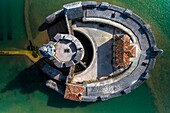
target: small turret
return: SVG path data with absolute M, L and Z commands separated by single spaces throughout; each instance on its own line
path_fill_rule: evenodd
M 159 54 L 163 54 L 163 50 L 161 49 L 156 48 L 158 47 L 152 47 L 151 53 L 151 57 L 154 58 L 158 56 Z
M 55 55 L 55 46 L 54 48 L 55 43 L 53 42 L 51 42 L 47 44 L 43 44 L 43 46 L 39 48 L 39 49 L 41 53 L 44 57 L 50 57 Z

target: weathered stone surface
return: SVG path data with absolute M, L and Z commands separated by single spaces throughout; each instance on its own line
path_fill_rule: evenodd
M 132 11 L 128 9 L 127 8 L 124 12 L 125 15 L 129 17 L 132 15 Z
M 146 32 L 150 30 L 151 29 L 149 24 L 144 24 L 143 27 Z
M 82 7 L 81 2 L 77 2 L 73 3 L 67 4 L 62 7 L 64 7 L 64 11 L 70 21 L 72 19 L 82 18 L 83 16 L 83 11 Z
M 129 87 L 125 89 L 124 88 L 123 93 L 127 94 L 131 92 L 131 87 Z
M 117 11 L 118 12 L 123 13 L 123 12 L 125 9 L 121 7 L 114 5 L 109 4 L 111 5 L 107 8 L 113 11 Z
M 98 10 L 94 9 L 87 9 L 87 11 L 86 16 L 89 17 L 102 18 L 110 19 L 112 16 L 112 11 L 108 10 L 104 11 L 99 9 Z
M 62 37 L 61 34 L 57 34 L 54 36 L 54 40 L 58 42 Z
M 80 61 L 82 57 L 82 55 L 83 53 L 78 51 L 76 54 L 76 56 L 74 58 L 75 61 Z
M 82 2 L 82 6 L 87 7 L 93 7 L 91 8 L 96 7 L 97 3 L 96 1 L 84 1 L 86 2 Z
M 148 72 L 149 74 L 154 67 L 156 60 L 157 59 L 151 59 L 148 67 L 146 70 L 147 74 Z
M 54 90 L 63 95 L 64 95 L 64 91 L 65 89 L 63 88 L 65 87 L 57 83 L 52 80 L 47 80 L 46 82 L 46 86 Z
M 70 67 L 76 64 L 73 62 L 73 60 L 70 61 L 66 62 L 65 63 L 66 68 L 67 67 Z
M 96 102 L 98 97 L 96 96 L 84 96 L 81 101 L 90 102 Z
M 62 68 L 63 67 L 63 63 L 57 61 L 54 63 L 57 67 Z
M 145 73 L 142 74 L 140 78 L 142 80 L 147 80 L 149 78 L 149 74 L 145 72 Z
M 100 8 L 105 9 L 106 9 L 110 6 L 109 3 L 105 2 L 101 2 L 99 6 Z

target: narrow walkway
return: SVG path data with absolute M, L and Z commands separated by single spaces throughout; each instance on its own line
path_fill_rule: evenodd
M 10 51 L 0 51 L 0 55 L 24 55 L 28 57 L 33 63 L 35 63 L 42 57 L 38 56 L 37 58 L 34 58 L 32 55 L 32 51 L 24 50 L 18 50 L 12 51 L 8 50 Z

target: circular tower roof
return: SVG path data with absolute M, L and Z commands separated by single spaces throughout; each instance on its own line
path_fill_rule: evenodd
M 72 35 L 66 34 L 56 34 L 53 39 L 55 41 L 51 41 L 47 44 L 44 44 L 40 49 L 41 52 L 44 56 L 49 57 L 50 60 L 59 68 L 71 67 L 72 66 L 80 62 L 84 56 L 84 49 L 82 45 L 78 39 Z

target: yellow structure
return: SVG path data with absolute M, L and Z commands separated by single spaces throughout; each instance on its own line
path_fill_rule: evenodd
M 35 56 L 34 58 L 32 54 L 33 52 L 34 51 L 22 50 L 13 50 L 15 51 L 10 50 L 8 51 L 0 51 L 0 55 L 24 55 L 28 57 L 32 62 L 36 63 L 41 57 L 38 55 L 35 59 Z

